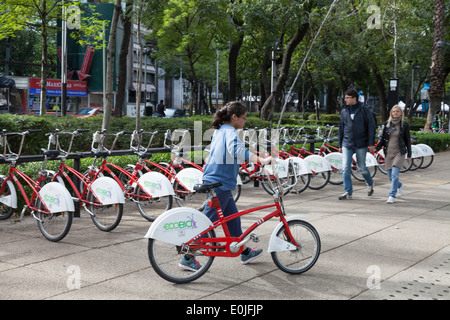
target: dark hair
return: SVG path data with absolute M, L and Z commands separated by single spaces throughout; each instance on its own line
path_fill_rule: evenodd
M 358 98 L 359 96 L 358 92 L 354 89 L 349 89 L 347 90 L 346 90 L 344 95 L 350 96 L 354 98 Z
M 236 114 L 237 118 L 245 114 L 246 112 L 246 107 L 241 103 L 237 101 L 233 101 L 228 103 L 216 112 L 213 119 L 212 126 L 213 128 L 217 129 L 224 123 L 230 122 L 233 114 Z

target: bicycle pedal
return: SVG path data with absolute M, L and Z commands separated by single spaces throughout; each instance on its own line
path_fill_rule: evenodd
M 255 234 L 251 234 L 250 237 L 252 241 L 256 243 L 260 241 L 258 236 Z

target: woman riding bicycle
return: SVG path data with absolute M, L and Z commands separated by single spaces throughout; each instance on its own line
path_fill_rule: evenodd
M 245 124 L 247 113 L 245 106 L 239 102 L 230 102 L 215 113 L 212 124 L 213 128 L 217 129 L 213 136 L 211 144 L 210 154 L 203 170 L 203 184 L 223 183 L 220 187 L 215 188 L 215 192 L 219 200 L 223 213 L 225 217 L 238 212 L 232 193 L 237 184 L 237 177 L 240 165 L 246 161 L 257 162 L 264 164 L 270 164 L 270 157 L 263 158 L 249 152 L 246 148 L 244 143 L 239 138 L 237 130 L 243 128 Z M 185 255 L 181 260 L 179 264 L 183 269 L 194 271 L 199 269 L 200 265 L 193 255 Z M 241 255 L 241 262 L 244 264 L 248 263 L 261 256 L 262 249 L 255 250 L 246 247 Z M 227 222 L 227 226 L 232 237 L 239 237 L 242 233 L 240 217 Z M 205 206 L 204 214 L 213 222 L 218 220 L 216 209 Z

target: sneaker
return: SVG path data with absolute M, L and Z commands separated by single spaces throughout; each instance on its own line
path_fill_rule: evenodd
M 396 197 L 400 197 L 403 196 L 403 185 L 401 188 L 400 186 L 397 190 Z
M 352 195 L 347 192 L 346 191 L 343 195 L 339 196 L 339 198 L 337 199 L 342 200 L 348 200 L 352 199 Z
M 387 201 L 388 204 L 392 204 L 395 203 L 395 198 L 391 196 L 390 195 Z
M 367 186 L 367 192 L 368 196 L 371 196 L 373 194 L 374 190 L 373 185 L 369 186 Z
M 247 254 L 241 254 L 240 258 L 242 264 L 246 264 L 258 258 L 262 255 L 263 251 L 262 249 L 250 249 L 250 252 Z
M 201 268 L 201 264 L 193 257 L 189 258 L 191 259 L 186 259 L 186 257 L 183 257 L 180 261 L 178 266 L 185 270 L 192 271 L 194 272 L 199 270 Z

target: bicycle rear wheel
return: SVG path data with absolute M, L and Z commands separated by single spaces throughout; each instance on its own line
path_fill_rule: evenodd
M 0 202 L 0 220 L 4 220 L 8 219 L 12 216 L 14 212 L 14 208 L 13 208 L 7 204 L 10 203 L 9 198 L 11 198 L 11 191 L 10 187 L 8 183 L 4 182 L 5 181 L 3 177 L 0 177 L 0 183 L 1 187 L 3 190 L 0 196 L 1 201 Z
M 149 221 L 154 221 L 159 215 L 168 210 L 172 207 L 173 196 L 171 195 L 159 197 L 155 197 L 153 198 L 139 187 L 136 187 L 134 201 L 136 201 L 136 205 L 138 210 L 142 217 L 143 217 Z
M 326 171 L 322 172 L 314 173 L 311 175 L 311 179 L 308 187 L 311 189 L 315 190 L 319 190 L 323 188 L 328 184 L 330 177 L 330 171 Z
M 41 232 L 46 239 L 53 242 L 57 242 L 63 239 L 68 233 L 71 227 L 73 219 L 73 212 L 69 212 L 69 211 L 53 213 L 37 211 L 35 215 L 38 221 L 38 227 Z M 35 206 L 38 210 L 45 210 L 45 209 L 40 200 L 41 199 L 36 199 Z
M 302 220 L 292 220 L 288 222 L 289 229 L 299 247 L 293 250 L 279 251 L 271 252 L 272 259 L 277 267 L 284 272 L 291 274 L 299 274 L 308 271 L 316 262 L 320 254 L 321 244 L 319 235 L 313 226 L 307 222 Z M 276 236 L 288 242 L 292 242 L 286 231 L 286 227 L 283 225 L 277 233 Z
M 202 212 L 204 208 L 206 197 L 204 193 L 198 193 L 194 191 L 192 192 L 185 188 L 178 180 L 173 183 L 173 187 L 175 195 L 175 201 L 179 207 L 188 207 L 193 208 Z
M 338 185 L 343 184 L 343 180 L 342 169 L 334 167 L 332 167 L 332 169 L 330 172 L 329 184 Z
M 386 175 L 385 162 L 385 158 L 380 153 L 376 153 L 376 158 L 378 165 L 378 170 L 382 173 Z
M 356 165 L 355 166 L 354 168 L 352 165 L 352 169 L 351 174 L 356 180 L 360 181 L 364 181 L 364 177 L 363 176 Z M 369 166 L 367 167 L 372 178 L 374 177 L 377 171 L 377 166 Z
M 423 169 L 427 168 L 432 164 L 434 159 L 434 155 L 426 155 L 428 156 L 424 156 L 423 159 L 424 159 L 422 164 L 420 168 Z
M 420 168 L 422 165 L 424 161 L 424 157 L 422 156 L 423 157 L 419 157 L 413 158 L 411 160 L 411 166 L 409 170 L 414 171 Z
M 187 283 L 195 280 L 204 275 L 213 263 L 214 257 L 203 255 L 199 250 L 196 252 L 191 252 L 200 265 L 199 269 L 195 271 L 188 271 L 180 267 L 179 263 L 186 253 L 181 251 L 180 246 L 176 246 L 156 239 L 149 239 L 148 246 L 148 255 L 151 264 L 156 273 L 164 279 L 171 282 L 179 284 Z M 204 237 L 211 238 L 215 238 L 215 234 L 214 230 L 209 231 Z
M 290 188 L 290 193 L 298 194 L 302 192 L 308 188 L 310 182 L 311 176 L 311 174 L 302 174 L 297 177 L 297 183 L 291 190 Z
M 89 210 L 91 214 L 91 218 L 96 227 L 103 231 L 107 232 L 111 231 L 117 227 L 121 220 L 123 213 L 123 203 L 116 203 L 108 205 L 104 205 L 98 202 L 92 192 L 88 192 L 87 198 L 90 203 L 88 204 Z

